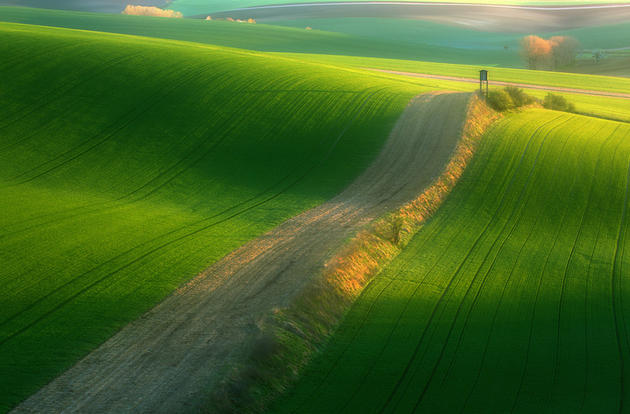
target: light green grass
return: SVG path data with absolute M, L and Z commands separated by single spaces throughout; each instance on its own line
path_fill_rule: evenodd
M 543 110 L 532 110 L 504 118 L 486 135 L 472 164 L 437 215 L 421 230 L 396 260 L 368 286 L 324 351 L 315 360 L 295 387 L 270 412 L 339 413 L 482 412 L 486 413 L 577 412 L 617 412 L 629 402 L 630 349 L 627 322 L 630 317 L 630 258 L 628 213 L 630 177 L 630 125 Z
M 0 308 L 0 412 L 16 404 L 192 276 L 239 246 L 290 217 L 335 195 L 371 161 L 410 98 L 427 88 L 354 71 L 309 64 L 253 52 L 145 38 L 14 24 L 0 24 L 0 79 L 11 79 L 0 88 L 0 278 L 3 290 Z

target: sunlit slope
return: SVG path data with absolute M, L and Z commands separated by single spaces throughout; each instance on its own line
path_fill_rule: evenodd
M 0 23 L 0 79 L 11 79 L 0 87 L 0 283 L 0 412 L 15 404 L 195 274 L 240 245 L 294 215 L 335 195 L 366 166 L 377 152 L 406 103 L 421 88 L 346 71 L 242 51 L 123 36 Z
M 303 378 L 272 412 L 340 412 L 373 413 L 448 412 L 520 413 L 543 412 L 616 412 L 628 403 L 630 292 L 628 212 L 630 177 L 630 125 L 541 110 L 532 110 L 506 117 L 487 134 L 472 165 L 440 211 L 411 242 L 403 253 L 367 287 L 326 349 L 312 364 Z

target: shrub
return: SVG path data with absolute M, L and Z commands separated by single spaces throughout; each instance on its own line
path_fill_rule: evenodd
M 487 102 L 493 109 L 500 112 L 516 108 L 518 108 L 538 102 L 536 98 L 528 94 L 523 90 L 514 86 L 508 86 L 501 90 L 491 90 L 488 95 Z
M 521 107 L 527 105 L 533 104 L 537 100 L 533 97 L 525 93 L 524 90 L 514 86 L 508 86 L 503 90 L 509 95 L 513 102 L 515 107 Z
M 488 92 L 487 102 L 491 107 L 497 111 L 505 111 L 514 108 L 514 103 L 512 99 L 508 93 L 504 90 L 492 90 Z
M 544 99 L 543 104 L 543 108 L 549 109 L 568 112 L 575 112 L 575 107 L 573 103 L 568 102 L 564 96 L 558 95 L 552 93 L 548 93 Z

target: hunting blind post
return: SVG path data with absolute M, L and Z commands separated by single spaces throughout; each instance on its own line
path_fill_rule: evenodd
M 488 71 L 486 70 L 480 70 L 480 94 L 486 98 L 487 100 L 488 94 Z M 484 84 L 485 86 L 485 92 L 484 89 Z

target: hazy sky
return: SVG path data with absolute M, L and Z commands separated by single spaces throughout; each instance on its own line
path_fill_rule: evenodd
M 122 11 L 127 4 L 164 7 L 170 0 L 0 0 L 0 5 L 8 5 L 19 6 L 36 7 L 52 9 L 62 9 L 99 12 L 118 13 Z

